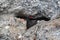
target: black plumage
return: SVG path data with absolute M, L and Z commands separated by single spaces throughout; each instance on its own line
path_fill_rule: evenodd
M 42 20 L 49 21 L 50 19 L 51 18 L 47 17 L 40 12 L 38 12 L 38 13 L 34 15 L 30 15 L 24 14 L 24 11 L 21 11 L 17 13 L 14 15 L 18 18 L 22 18 L 26 20 L 27 22 L 26 27 L 27 25 L 27 29 L 28 29 L 34 25 L 38 23 L 37 22 L 38 20 Z

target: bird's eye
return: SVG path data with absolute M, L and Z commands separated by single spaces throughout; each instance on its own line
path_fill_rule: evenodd
M 29 16 L 30 19 L 34 17 L 30 16 Z

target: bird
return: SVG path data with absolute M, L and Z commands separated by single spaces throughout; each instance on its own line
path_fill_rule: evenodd
M 36 25 L 38 20 L 42 21 L 41 20 L 49 21 L 50 19 L 50 18 L 44 15 L 43 14 L 41 11 L 37 12 L 37 14 L 31 15 L 24 14 L 25 11 L 22 10 L 15 14 L 15 17 L 20 18 L 22 18 L 27 21 L 26 25 L 27 29 L 28 29 L 33 26 Z

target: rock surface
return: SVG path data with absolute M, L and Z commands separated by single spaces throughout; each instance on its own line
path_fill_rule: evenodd
M 0 0 L 0 40 L 60 40 L 60 0 Z M 43 21 L 38 20 L 36 25 L 35 25 L 28 29 L 26 29 L 26 20 L 18 18 L 15 16 L 19 11 L 22 11 L 20 10 L 25 11 L 22 13 L 29 15 L 33 15 L 38 13 L 39 12 L 43 13 L 41 14 L 43 15 L 52 18 L 48 21 L 47 21 L 41 20 Z
M 59 23 L 60 19 L 54 19 L 56 20 L 48 21 L 49 22 L 43 21 L 39 21 L 36 25 L 32 27 L 28 30 L 27 31 L 23 36 L 24 36 L 23 40 L 26 40 L 24 39 L 29 40 L 60 40 L 60 35 L 59 37 L 60 33 L 60 25 L 59 27 L 60 23 L 60 21 Z

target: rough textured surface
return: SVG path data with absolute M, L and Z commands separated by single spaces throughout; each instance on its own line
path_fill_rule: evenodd
M 60 35 L 59 37 L 60 33 L 60 25 L 59 27 L 60 23 L 60 21 L 59 23 L 60 19 L 56 19 L 56 20 L 46 22 L 44 21 L 39 21 L 38 24 L 37 24 L 29 29 L 24 35 L 24 38 L 23 40 L 27 39 L 25 40 L 60 40 Z
M 4 0 L 2 1 L 0 0 L 0 13 L 1 11 L 0 15 L 2 13 L 6 14 L 4 13 L 9 13 L 13 12 L 13 13 L 17 12 L 22 9 L 24 9 L 26 13 L 27 14 L 31 14 L 31 15 L 35 14 L 39 11 L 46 12 L 46 15 L 49 15 L 47 16 L 52 18 L 50 19 L 54 19 L 58 17 L 59 17 L 60 13 L 60 1 L 58 0 L 17 0 L 19 1 L 15 0 Z M 3 11 L 4 11 L 4 12 L 3 13 Z M 42 12 L 42 14 L 43 14 L 43 13 Z
M 60 0 L 0 0 L 0 40 L 60 40 Z M 15 17 L 16 13 L 17 13 L 22 10 L 23 13 L 29 15 L 33 15 L 38 13 L 39 12 L 43 13 L 41 14 L 43 15 L 51 18 L 51 20 L 47 21 L 41 20 L 43 21 L 40 21 L 38 20 L 36 25 L 33 26 L 27 30 L 26 27 L 26 20 L 18 18 Z

